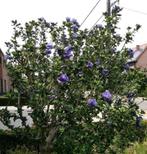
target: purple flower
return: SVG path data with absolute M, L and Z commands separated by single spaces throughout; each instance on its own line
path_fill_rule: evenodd
M 100 60 L 98 58 L 95 63 L 97 67 L 98 66 L 100 65 Z
M 70 22 L 71 19 L 68 17 L 66 17 L 66 21 L 69 22 Z
M 69 59 L 73 56 L 72 51 L 66 51 L 64 54 L 64 58 L 67 59 Z
M 52 51 L 53 45 L 50 43 L 49 42 L 46 46 L 46 51 L 45 49 L 46 54 L 51 54 L 51 49 Z
M 52 49 L 53 47 L 54 46 L 50 43 L 49 42 L 46 46 L 47 49 Z
M 135 93 L 133 92 L 129 92 L 127 95 L 128 98 L 136 96 L 135 95 Z
M 65 52 L 67 51 L 71 51 L 72 50 L 72 46 L 70 45 L 66 47 L 65 46 L 65 50 L 64 48 Z
M 70 59 L 73 55 L 73 51 L 71 46 L 67 46 L 64 50 L 64 55 L 63 55 L 65 59 Z
M 63 34 L 62 33 L 60 41 L 61 40 L 63 42 L 67 41 L 66 40 L 66 36 L 67 35 Z
M 133 96 L 134 98 L 135 94 L 136 93 L 130 92 L 127 94 L 128 101 L 130 104 L 133 100 Z
M 109 74 L 109 70 L 107 69 L 102 69 L 102 70 L 101 74 L 105 77 L 107 77 Z
M 55 95 L 50 95 L 49 94 L 48 99 L 52 100 L 57 98 L 57 96 Z
M 102 24 L 98 24 L 97 23 L 96 28 L 103 29 L 103 28 Z
M 127 63 L 123 65 L 123 67 L 127 72 L 130 68 L 130 65 Z
M 72 36 L 73 39 L 75 39 L 79 36 L 78 35 L 77 33 L 73 33 Z
M 94 107 L 98 104 L 97 103 L 96 99 L 90 98 L 90 100 L 89 98 L 87 102 L 88 106 L 93 107 Z
M 4 56 L 4 60 L 9 60 L 13 59 L 11 55 L 9 54 L 8 54 Z
M 102 99 L 107 102 L 111 102 L 112 100 L 112 95 L 109 90 L 105 90 L 102 94 Z
M 142 117 L 141 116 L 137 116 L 136 119 L 136 127 L 138 128 L 142 127 L 141 126 Z
M 130 58 L 133 58 L 134 53 L 132 49 L 130 47 L 127 51 Z
M 118 6 L 114 6 L 112 10 L 112 13 L 117 13 L 121 11 L 121 8 Z
M 78 26 L 74 24 L 73 26 L 72 24 L 72 30 L 75 32 L 79 31 L 78 30 Z
M 57 79 L 58 82 L 62 84 L 69 82 L 69 76 L 68 78 L 67 74 L 61 74 Z
M 116 48 L 111 48 L 111 52 L 114 53 L 116 52 Z
M 71 21 L 72 23 L 78 26 L 79 26 L 79 24 L 75 18 L 74 17 Z
M 90 61 L 88 61 L 86 65 L 87 67 L 91 69 L 93 67 L 93 63 Z

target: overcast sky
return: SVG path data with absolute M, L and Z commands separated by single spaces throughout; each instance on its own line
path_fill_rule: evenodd
M 17 19 L 19 22 L 23 23 L 30 20 L 40 18 L 38 17 L 43 17 L 48 21 L 59 22 L 63 21 L 66 17 L 70 17 L 75 18 L 81 23 L 98 0 L 1 0 L 0 3 L 1 8 L 0 9 L 0 17 L 1 21 L 0 28 L 0 47 L 5 53 L 6 49 L 4 42 L 9 41 L 10 38 L 12 34 L 11 20 Z M 129 9 L 141 11 L 139 13 L 125 9 L 122 11 L 122 15 L 120 25 L 121 30 L 122 34 L 124 32 L 126 27 L 128 26 L 132 26 L 136 24 L 141 24 L 142 26 L 141 30 L 137 33 L 133 43 L 129 46 L 135 46 L 138 44 L 142 44 L 147 43 L 147 20 L 146 22 L 147 14 L 140 13 L 143 12 L 147 12 L 147 0 L 120 0 L 120 6 L 121 6 Z M 97 20 L 106 9 L 106 0 L 101 0 L 98 6 L 97 7 L 81 28 L 91 28 L 91 27 Z M 101 23 L 103 19 L 99 21 L 99 25 Z M 115 0 L 111 0 L 112 2 Z

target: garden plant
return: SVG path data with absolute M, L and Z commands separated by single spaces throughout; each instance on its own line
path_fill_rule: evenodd
M 12 22 L 14 31 L 10 42 L 6 43 L 8 50 L 6 54 L 8 71 L 12 81 L 12 89 L 9 95 L 10 99 L 18 99 L 17 105 L 18 109 L 18 114 L 10 113 L 5 109 L 0 111 L 0 120 L 11 130 L 17 133 L 17 129 L 12 126 L 9 119 L 13 117 L 14 120 L 21 119 L 22 123 L 22 131 L 29 135 L 40 140 L 39 149 L 41 153 L 66 154 L 92 154 L 117 153 L 122 150 L 132 142 L 142 140 L 144 135 L 144 130 L 140 123 L 142 113 L 134 102 L 141 88 L 140 83 L 144 76 L 140 70 L 135 69 L 131 69 L 127 61 L 132 57 L 133 51 L 127 47 L 127 44 L 133 41 L 133 36 L 140 27 L 140 25 L 136 25 L 135 28 L 127 27 L 125 35 L 120 36 L 118 24 L 121 16 L 120 14 L 121 8 L 114 6 L 111 15 L 104 13 L 105 19 L 103 25 L 97 25 L 90 31 L 87 29 L 81 30 L 80 25 L 76 19 L 72 18 L 68 18 L 61 24 L 47 22 L 44 18 L 40 18 L 36 21 L 26 22 L 24 26 L 15 20 Z M 33 110 L 29 114 L 33 120 L 33 126 L 31 127 L 26 124 L 27 118 L 23 115 L 22 104 L 19 103 L 22 97 L 26 99 L 28 108 L 29 106 Z M 31 135 L 32 128 L 36 134 Z

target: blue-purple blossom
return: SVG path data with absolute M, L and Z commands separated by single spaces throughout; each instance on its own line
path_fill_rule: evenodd
M 68 50 L 70 51 L 66 51 L 64 54 L 64 58 L 66 59 L 69 59 L 73 56 L 72 51 L 73 50 Z
M 78 35 L 77 33 L 73 33 L 72 36 L 73 39 L 77 39 Z
M 45 21 L 45 18 L 43 17 L 38 18 L 39 21 Z
M 107 77 L 109 74 L 109 70 L 107 69 L 102 69 L 102 73 L 101 71 L 102 76 Z
M 127 94 L 127 98 L 134 97 L 135 95 L 135 93 L 134 92 L 130 92 Z
M 112 10 L 112 13 L 117 13 L 121 11 L 121 8 L 119 6 L 115 5 Z
M 132 58 L 134 54 L 134 52 L 133 51 L 130 47 L 127 51 L 130 58 Z
M 67 35 L 63 34 L 61 36 L 61 41 L 65 42 L 66 40 L 66 36 Z
M 123 67 L 127 72 L 130 68 L 130 65 L 127 63 L 123 65 Z
M 98 66 L 100 65 L 100 60 L 98 58 L 95 63 L 97 67 Z
M 45 49 L 46 54 L 51 54 L 51 49 L 52 51 L 53 45 L 50 43 L 49 42 L 46 46 L 46 51 Z
M 112 100 L 112 95 L 109 90 L 105 90 L 102 94 L 102 99 L 107 102 L 111 102 Z
M 67 74 L 61 74 L 57 79 L 58 82 L 63 84 L 69 82 L 69 76 L 68 78 Z
M 93 69 L 93 65 L 94 65 L 91 61 L 88 61 L 86 65 L 87 67 L 91 69 L 92 67 Z
M 78 26 L 79 26 L 79 24 L 75 18 L 74 17 L 71 21 L 72 23 Z
M 111 52 L 114 53 L 116 52 L 116 48 L 111 48 Z
M 73 55 L 73 48 L 71 46 L 67 46 L 64 50 L 64 55 L 63 55 L 65 59 L 70 59 Z
M 11 60 L 12 58 L 13 57 L 9 54 L 8 54 L 4 56 L 4 59 L 7 60 Z
M 57 96 L 55 95 L 49 95 L 48 98 L 49 100 L 53 100 L 57 98 Z
M 73 26 L 72 24 L 72 30 L 75 32 L 79 31 L 78 30 L 78 26 L 74 24 Z
M 69 22 L 71 21 L 70 17 L 66 17 L 66 21 Z
M 141 116 L 137 116 L 136 119 L 136 127 L 138 128 L 142 127 L 141 126 L 142 117 Z
M 130 92 L 127 94 L 128 102 L 131 103 L 135 95 L 135 93 L 134 92 Z
M 96 28 L 103 29 L 103 25 L 102 24 L 98 24 L 97 23 Z
M 52 49 L 53 47 L 54 46 L 50 43 L 49 42 L 46 46 L 47 49 Z
M 98 104 L 97 103 L 96 99 L 90 98 L 90 100 L 89 98 L 87 102 L 88 106 L 93 107 L 94 107 Z

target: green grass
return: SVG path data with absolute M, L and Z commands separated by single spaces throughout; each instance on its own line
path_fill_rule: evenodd
M 7 153 L 9 154 L 37 154 L 37 152 L 32 152 L 28 149 L 25 147 L 20 147 L 16 148 L 13 152 L 12 150 Z
M 0 99 L 3 99 L 8 97 L 4 95 L 0 95 Z
M 136 143 L 132 146 L 126 149 L 124 153 L 125 154 L 147 154 L 147 141 L 142 142 L 144 143 Z

